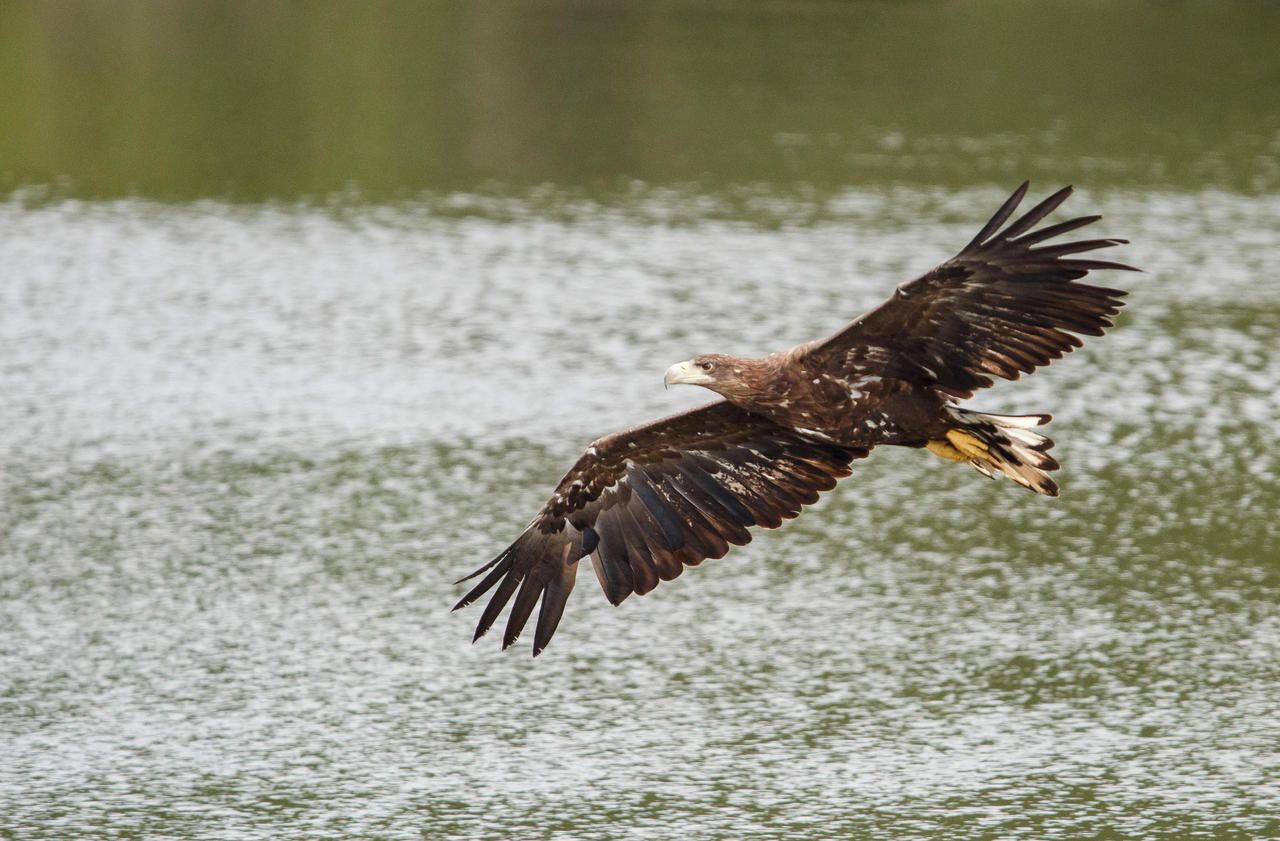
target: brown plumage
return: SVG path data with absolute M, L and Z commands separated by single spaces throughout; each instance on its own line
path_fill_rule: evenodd
M 850 473 L 850 464 L 881 443 L 926 448 L 943 458 L 967 463 L 991 478 L 1000 473 L 1041 494 L 1057 495 L 1050 439 L 1030 430 L 1049 421 L 1049 415 L 1005 416 L 978 413 L 953 405 L 999 378 L 1014 379 L 1081 346 L 1079 335 L 1102 335 L 1121 306 L 1124 292 L 1075 282 L 1094 269 L 1135 269 L 1119 263 L 1072 256 L 1127 242 L 1110 238 L 1046 245 L 1041 243 L 1097 221 L 1095 215 L 1034 229 L 1072 193 L 1070 187 L 1059 190 L 1002 230 L 1028 190 L 1024 183 L 958 255 L 918 279 L 900 285 L 890 299 L 829 337 L 757 360 L 708 353 L 669 368 L 666 382 L 702 385 L 726 399 L 597 440 L 568 472 L 542 510 L 513 544 L 468 578 L 485 575 L 454 607 L 462 608 L 496 587 L 480 618 L 474 639 L 484 636 L 514 595 L 502 647 L 513 645 L 541 599 L 533 649 L 536 656 L 553 636 L 575 581 L 578 561 L 588 555 L 607 598 L 616 605 L 632 593 L 643 594 L 707 558 L 718 558 L 751 539 L 750 527 L 776 528 Z

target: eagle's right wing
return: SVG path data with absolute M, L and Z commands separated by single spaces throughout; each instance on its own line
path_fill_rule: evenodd
M 730 546 L 750 542 L 749 526 L 776 528 L 849 473 L 850 461 L 867 455 L 868 450 L 844 448 L 813 439 L 723 400 L 597 440 L 563 478 L 541 512 L 512 545 L 467 578 L 488 574 L 454 606 L 461 609 L 497 586 L 479 620 L 474 639 L 486 633 L 514 595 L 502 647 L 513 644 L 542 598 L 532 653 L 539 654 L 554 633 L 575 580 L 578 561 L 589 554 L 606 598 L 616 605 L 632 593 L 645 594 L 661 581 L 676 578 L 685 566 L 725 555 Z

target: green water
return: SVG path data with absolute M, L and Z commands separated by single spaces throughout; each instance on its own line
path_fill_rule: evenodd
M 60 193 L 102 198 L 135 193 L 163 199 L 325 199 L 350 191 L 373 200 L 412 197 L 422 190 L 510 190 L 545 184 L 553 190 L 626 191 L 633 182 L 688 185 L 711 193 L 751 185 L 804 185 L 813 190 L 893 182 L 952 189 L 976 182 L 1075 181 L 1101 186 L 1223 187 L 1253 193 L 1280 189 L 1277 37 L 1280 11 L 1273 3 L 998 2 L 497 3 L 199 2 L 29 3 L 13 0 L 0 8 L 0 187 L 39 182 Z
M 1280 9 L 1268 3 L 971 3 L 0 3 L 0 838 L 457 839 L 1224 839 L 1280 837 L 1280 99 Z M 785 527 L 614 610 L 586 571 L 546 654 L 468 643 L 477 611 L 450 615 L 458 578 L 508 543 L 592 437 L 701 401 L 698 393 L 660 388 L 664 368 L 701 350 L 757 355 L 828 332 L 957 249 L 1023 177 L 1038 196 L 1069 180 L 1080 187 L 1067 210 L 1105 213 L 1099 232 L 1132 239 L 1123 256 L 1147 273 L 1108 279 L 1133 291 L 1116 331 L 1046 370 L 978 395 L 981 409 L 1054 412 L 1063 497 L 1050 501 L 914 451 L 879 450 L 817 508 Z

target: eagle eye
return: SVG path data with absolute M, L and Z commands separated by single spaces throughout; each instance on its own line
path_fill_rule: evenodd
M 715 366 L 713 362 L 705 361 L 700 364 L 701 369 L 706 372 L 709 372 L 714 369 Z

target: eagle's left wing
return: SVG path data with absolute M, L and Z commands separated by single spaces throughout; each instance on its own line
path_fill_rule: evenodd
M 1101 336 L 1122 304 L 1123 291 L 1077 282 L 1093 269 L 1136 270 L 1124 264 L 1076 255 L 1126 243 L 1124 239 L 1106 238 L 1045 244 L 1050 240 L 1093 223 L 1099 216 L 1080 217 L 1044 227 L 1036 227 L 1072 193 L 1070 186 L 1057 191 L 1003 229 L 1028 190 L 1025 182 L 959 254 L 917 279 L 900 285 L 891 298 L 829 338 L 797 348 L 809 364 L 847 375 L 873 373 L 917 382 L 956 398 L 970 397 L 975 390 L 992 385 L 991 375 L 1014 380 L 1082 345 L 1076 334 Z
M 555 631 L 575 581 L 578 561 L 589 554 L 605 596 L 616 605 L 633 592 L 641 595 L 682 573 L 683 567 L 725 555 L 730 546 L 750 542 L 749 526 L 776 528 L 848 474 L 851 460 L 867 456 L 867 450 L 838 447 L 777 424 L 723 400 L 597 440 L 567 473 L 540 513 L 511 546 L 467 578 L 488 573 L 453 609 L 463 608 L 497 586 L 477 624 L 475 640 L 486 633 L 514 595 L 502 647 L 513 645 L 541 597 L 533 649 L 535 656 L 545 647 Z

